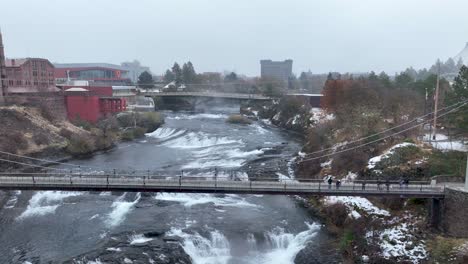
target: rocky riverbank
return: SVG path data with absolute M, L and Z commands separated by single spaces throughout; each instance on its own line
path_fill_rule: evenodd
M 122 113 L 116 117 L 110 117 L 94 124 L 78 120 L 72 123 L 60 117 L 47 114 L 39 108 L 19 106 L 10 106 L 8 107 L 0 107 L 0 123 L 4 124 L 0 128 L 0 148 L 3 152 L 0 157 L 6 160 L 0 161 L 0 167 L 4 170 L 30 167 L 25 164 L 48 166 L 47 162 L 41 162 L 29 159 L 25 159 L 14 155 L 27 156 L 39 159 L 62 161 L 74 157 L 88 156 L 98 151 L 108 150 L 122 140 L 130 140 L 144 136 L 145 133 L 154 131 L 164 123 L 164 119 L 161 114 L 152 112 L 146 113 Z

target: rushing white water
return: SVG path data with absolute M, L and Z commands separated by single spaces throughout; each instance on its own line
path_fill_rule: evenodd
M 72 192 L 50 191 L 41 191 L 37 192 L 32 196 L 26 209 L 18 218 L 19 220 L 34 216 L 42 216 L 48 214 L 54 213 L 57 208 L 62 204 L 62 200 L 69 197 L 76 196 L 84 194 L 79 192 Z
M 160 200 L 179 202 L 185 206 L 188 207 L 201 204 L 212 203 L 217 206 L 236 207 L 258 207 L 258 205 L 253 204 L 246 201 L 246 199 L 237 195 L 226 195 L 223 197 L 218 197 L 208 194 L 194 194 L 172 193 L 158 193 L 155 197 L 155 199 Z
M 197 233 L 189 234 L 184 232 L 180 229 L 172 228 L 168 235 L 178 236 L 183 239 L 182 245 L 186 253 L 190 255 L 194 264 L 226 264 L 234 260 L 240 263 L 263 264 L 293 264 L 297 253 L 304 248 L 307 244 L 315 235 L 320 227 L 316 224 L 307 224 L 308 229 L 297 234 L 289 233 L 285 231 L 283 227 L 276 227 L 271 231 L 265 233 L 266 245 L 259 245 L 253 234 L 247 234 L 246 241 L 247 249 L 244 256 L 233 256 L 231 253 L 231 245 L 228 239 L 221 233 L 217 230 L 214 230 L 209 233 L 209 237 L 204 237 Z M 263 248 L 263 250 L 258 249 Z
M 225 236 L 216 230 L 210 232 L 210 237 L 206 238 L 197 233 L 191 234 L 184 233 L 182 230 L 173 228 L 170 232 L 170 235 L 182 237 L 183 241 L 182 247 L 183 247 L 185 252 L 192 258 L 194 264 L 223 264 L 227 263 L 231 257 L 230 249 L 230 245 L 228 241 Z
M 111 206 L 113 209 L 108 215 L 107 221 L 106 221 L 109 226 L 113 227 L 118 225 L 124 221 L 127 214 L 130 213 L 136 203 L 140 200 L 141 196 L 142 195 L 138 192 L 134 201 L 125 201 L 126 192 L 123 195 L 119 197 L 113 202 Z
M 225 119 L 229 116 L 225 114 L 214 114 L 206 113 L 202 113 L 200 114 L 195 114 L 187 115 L 185 114 L 179 115 L 172 117 L 166 117 L 167 119 L 182 120 L 202 119 Z
M 129 242 L 131 245 L 136 244 L 142 244 L 150 241 L 154 239 L 146 237 L 142 234 L 135 234 L 131 236 L 130 235 Z
M 167 140 L 172 138 L 177 137 L 185 133 L 187 131 L 183 130 L 178 130 L 173 128 L 163 127 L 162 128 L 158 128 L 158 129 L 150 133 L 147 133 L 146 136 L 154 138 L 161 140 Z
M 272 251 L 266 253 L 265 255 L 261 256 L 258 263 L 273 263 L 283 264 L 294 263 L 294 259 L 298 252 L 304 248 L 309 240 L 314 237 L 317 232 L 320 228 L 318 224 L 311 224 L 307 223 L 308 229 L 295 235 L 290 233 L 285 232 L 284 228 L 278 227 L 271 231 L 266 233 L 266 237 Z
M 231 144 L 235 143 L 242 144 L 244 143 L 240 140 L 236 140 L 225 137 L 220 137 L 210 136 L 203 132 L 191 132 L 181 137 L 169 140 L 164 143 L 165 146 L 172 148 L 190 149 L 203 148 L 218 145 Z
M 17 190 L 18 191 L 14 191 L 13 194 L 5 204 L 4 208 L 9 209 L 14 208 L 18 200 L 19 195 L 21 195 L 21 191 Z

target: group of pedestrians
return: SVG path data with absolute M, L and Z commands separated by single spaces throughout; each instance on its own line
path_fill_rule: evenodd
M 384 190 L 384 188 L 388 191 L 389 191 L 391 186 L 391 182 L 389 178 L 384 181 L 382 179 L 378 179 L 377 182 L 377 189 L 380 190 Z M 398 181 L 400 189 L 403 189 L 403 187 L 408 188 L 409 184 L 409 179 L 405 178 L 400 178 L 400 180 Z M 327 176 L 326 181 L 328 184 L 328 189 L 332 189 L 332 186 L 334 181 L 332 176 Z M 341 180 L 337 179 L 338 180 L 335 180 L 336 189 L 339 189 L 341 185 Z M 362 190 L 366 190 L 366 184 L 367 184 L 366 180 L 364 180 L 360 183 L 362 183 Z
M 328 176 L 327 182 L 328 184 L 328 189 L 331 189 L 333 182 L 333 178 L 332 176 Z M 341 185 L 341 180 L 337 179 L 335 183 L 336 187 L 336 189 L 339 189 Z

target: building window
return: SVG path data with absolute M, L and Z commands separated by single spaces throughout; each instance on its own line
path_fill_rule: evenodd
M 36 77 L 38 76 L 38 72 L 37 71 L 33 71 L 33 76 Z
M 20 86 L 22 85 L 22 81 L 21 80 L 17 80 L 16 83 L 19 87 Z
M 34 85 L 37 86 L 38 86 L 38 81 L 34 81 Z

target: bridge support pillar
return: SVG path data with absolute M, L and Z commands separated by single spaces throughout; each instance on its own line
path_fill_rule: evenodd
M 457 188 L 445 187 L 445 196 L 442 213 L 443 212 L 442 222 L 441 225 L 444 232 L 449 235 L 455 237 L 464 238 L 468 238 L 468 226 L 467 222 L 468 216 L 468 191 L 464 190 L 464 188 Z
M 441 228 L 442 215 L 443 203 L 443 199 L 436 198 L 432 198 L 431 201 L 429 211 L 429 223 L 432 228 L 439 229 Z

